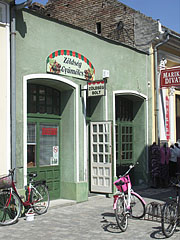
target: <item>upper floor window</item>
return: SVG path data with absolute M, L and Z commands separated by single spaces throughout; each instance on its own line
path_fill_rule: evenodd
M 5 24 L 7 22 L 6 17 L 6 5 L 4 3 L 0 3 L 0 23 L 4 23 Z
M 32 84 L 28 84 L 28 113 L 36 113 L 45 114 L 45 113 L 49 114 L 60 115 L 60 92 L 57 90 L 50 87 L 40 85 Z
M 101 34 L 101 22 L 97 22 L 96 25 L 96 32 L 97 34 Z

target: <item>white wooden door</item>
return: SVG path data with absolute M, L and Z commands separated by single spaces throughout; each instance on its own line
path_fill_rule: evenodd
M 110 193 L 112 193 L 112 123 L 110 122 L 91 122 L 90 125 L 90 142 L 91 146 L 90 151 L 91 175 L 91 192 Z

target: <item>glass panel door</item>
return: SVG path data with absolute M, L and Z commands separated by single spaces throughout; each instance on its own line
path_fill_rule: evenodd
M 91 122 L 90 125 L 91 147 L 91 190 L 92 192 L 96 192 L 111 193 L 112 191 L 112 139 L 111 122 Z
M 40 124 L 40 146 L 39 161 L 39 165 L 42 166 L 47 166 L 58 165 L 59 163 L 59 126 L 56 124 Z
M 128 122 L 117 122 L 116 131 L 116 153 L 117 165 L 127 165 L 134 162 L 133 157 L 133 124 Z
M 60 194 L 60 136 L 60 120 L 53 119 L 37 118 L 28 118 L 27 135 L 27 162 L 28 172 L 32 172 L 37 173 L 37 180 L 46 180 L 51 199 L 55 199 L 59 198 Z

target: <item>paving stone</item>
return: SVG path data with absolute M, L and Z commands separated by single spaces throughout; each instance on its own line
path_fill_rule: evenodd
M 29 222 L 23 217 L 14 225 L 4 227 L 0 227 L 0 232 L 1 239 L 16 240 L 26 239 L 27 240 L 91 240 L 117 240 L 121 239 L 136 240 L 161 239 L 165 239 L 161 231 L 161 226 L 159 222 L 153 221 L 148 221 L 143 219 L 139 220 L 128 218 L 128 227 L 126 232 L 121 232 L 117 226 L 112 206 L 113 202 L 113 198 L 107 198 L 102 195 L 92 197 L 86 202 L 76 204 L 68 202 L 66 206 L 65 201 L 61 201 L 63 204 L 52 204 L 47 213 L 43 215 L 36 215 L 34 221 Z M 172 193 L 171 189 L 145 189 L 138 192 L 145 198 L 146 202 L 157 201 L 163 202 L 163 199 L 167 199 Z M 170 239 L 177 240 L 180 234 L 180 228 L 176 228 L 178 229 Z

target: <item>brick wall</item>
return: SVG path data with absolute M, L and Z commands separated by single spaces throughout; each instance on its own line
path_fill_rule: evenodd
M 33 9 L 53 18 L 69 23 L 109 39 L 124 43 L 131 46 L 147 51 L 149 46 L 148 44 L 153 36 L 157 33 L 157 21 L 155 21 L 151 18 L 147 17 L 131 8 L 116 0 L 49 0 L 45 7 L 42 4 L 42 8 L 37 8 L 36 3 L 32 5 L 31 9 Z M 97 24 L 99 27 L 100 33 L 97 33 Z

